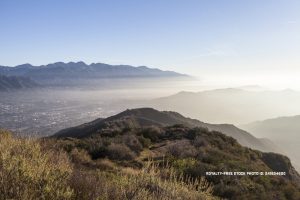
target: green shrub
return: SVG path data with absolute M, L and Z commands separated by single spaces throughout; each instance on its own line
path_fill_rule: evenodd
M 178 141 L 174 144 L 170 145 L 167 152 L 168 154 L 177 158 L 183 158 L 196 157 L 197 155 L 197 151 L 193 145 L 191 145 L 189 141 L 181 140 L 183 141 Z
M 149 128 L 145 128 L 141 131 L 141 135 L 142 134 L 144 138 L 148 138 L 149 139 L 153 142 L 158 142 L 161 137 L 162 139 L 163 133 L 164 135 L 164 131 L 161 129 L 157 127 L 147 127 Z
M 151 144 L 151 140 L 148 138 L 143 137 L 145 136 L 139 136 L 138 138 L 144 149 L 145 148 L 149 148 Z
M 142 145 L 136 136 L 128 134 L 126 135 L 124 135 L 122 139 L 125 145 L 127 146 L 133 151 L 137 154 L 143 150 L 143 146 Z
M 110 159 L 117 160 L 131 160 L 135 158 L 136 156 L 136 154 L 129 148 L 125 145 L 124 144 L 120 144 L 112 143 L 112 144 L 108 146 L 107 150 L 107 154 Z

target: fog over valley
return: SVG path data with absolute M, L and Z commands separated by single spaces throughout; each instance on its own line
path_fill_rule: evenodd
M 300 99 L 300 93 L 292 90 L 268 91 L 264 90 L 260 92 L 258 87 L 247 87 L 216 89 L 209 90 L 208 86 L 202 86 L 199 80 L 178 79 L 170 78 L 166 79 L 140 78 L 135 80 L 117 79 L 111 81 L 107 80 L 99 80 L 99 82 L 103 81 L 102 85 L 92 84 L 88 85 L 83 85 L 77 88 L 72 87 L 54 88 L 48 87 L 17 90 L 6 92 L 1 92 L 0 106 L 1 110 L 1 118 L 0 125 L 5 128 L 12 128 L 16 130 L 28 132 L 34 132 L 43 135 L 53 134 L 61 128 L 63 128 L 85 122 L 100 117 L 106 117 L 119 112 L 128 108 L 141 107 L 152 107 L 161 110 L 169 110 L 178 112 L 188 117 L 211 123 L 226 123 L 238 125 L 280 116 L 285 116 L 296 115 L 300 113 L 300 109 L 297 105 Z M 202 91 L 196 92 L 199 87 Z

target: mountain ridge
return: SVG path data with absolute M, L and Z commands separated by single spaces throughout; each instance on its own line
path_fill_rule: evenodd
M 190 78 L 190 76 L 172 71 L 166 71 L 155 68 L 151 68 L 144 66 L 135 67 L 130 65 L 113 65 L 102 63 L 95 63 L 87 64 L 81 61 L 79 62 L 57 62 L 44 65 L 34 66 L 28 63 L 12 67 L 4 66 L 0 66 L 0 74 L 8 76 L 25 76 L 30 78 L 43 86 L 58 87 L 82 87 L 86 88 L 101 87 L 106 87 L 124 85 L 124 81 L 133 80 L 140 78 L 175 78 Z M 110 80 L 112 79 L 116 80 L 113 82 Z
M 119 71 L 128 76 L 186 76 L 188 75 L 178 73 L 171 71 L 167 71 L 161 70 L 157 68 L 151 68 L 144 66 L 140 66 L 136 67 L 129 65 L 113 65 L 102 63 L 95 63 L 87 64 L 81 61 L 78 62 L 57 62 L 44 65 L 35 66 L 28 63 L 15 66 L 16 67 L 0 66 L 0 74 L 11 75 L 26 75 L 30 77 L 35 77 L 38 75 L 45 75 L 44 72 L 51 72 L 58 76 L 61 75 L 67 75 L 65 74 L 58 74 L 57 72 L 61 73 L 70 72 L 74 73 L 79 72 L 84 73 L 79 75 L 84 77 L 88 73 L 92 73 L 107 72 L 104 74 L 92 74 L 88 75 L 94 75 L 94 77 L 103 77 L 103 75 L 109 75 L 116 78 L 119 74 L 112 74 Z M 69 74 L 72 75 L 77 75 L 79 74 Z

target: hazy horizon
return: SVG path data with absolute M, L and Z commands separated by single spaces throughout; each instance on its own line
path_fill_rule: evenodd
M 191 77 L 191 80 L 185 82 L 190 84 L 190 88 L 186 90 L 182 89 L 177 90 L 178 92 L 181 91 L 199 92 L 207 90 L 221 89 L 232 88 L 236 88 L 248 90 L 252 91 L 253 90 L 273 90 L 278 91 L 282 90 L 291 89 L 296 91 L 300 91 L 300 85 L 292 85 L 291 82 L 295 83 L 293 77 L 289 76 L 290 80 L 286 80 L 276 75 L 276 78 L 269 76 L 258 76 L 251 78 L 246 79 L 243 77 L 234 76 L 236 77 L 233 79 L 225 75 L 219 74 L 214 75 L 214 77 L 203 77 L 188 73 L 183 73 Z M 63 61 L 55 61 L 57 62 L 45 63 L 38 65 L 33 64 L 29 62 L 27 63 L 22 63 L 12 66 L 7 66 L 8 67 L 15 67 L 26 64 L 29 64 L 33 66 L 42 66 L 55 63 L 61 62 Z M 159 69 L 165 71 L 172 71 L 167 69 L 162 69 L 156 66 L 151 66 L 144 64 L 145 65 L 133 66 L 134 67 L 138 67 L 145 66 L 149 68 L 155 69 Z M 79 59 L 78 61 L 66 61 L 63 63 L 79 62 L 83 62 L 88 65 L 92 64 L 95 62 L 88 63 Z M 100 62 L 96 63 L 102 63 L 112 65 L 131 65 L 125 63 L 115 64 Z M 268 79 L 268 83 L 263 83 Z M 0 64 L 0 66 L 5 66 L 5 65 Z M 297 76 L 297 73 L 292 76 Z M 177 71 L 173 72 L 181 73 Z M 283 83 L 277 80 L 283 81 Z
M 0 20 L 1 34 L 0 45 L 4 47 L 0 51 L 1 65 L 13 66 L 24 63 L 38 65 L 56 62 L 83 61 L 87 63 L 94 63 L 101 62 L 111 64 L 123 64 L 137 66 L 143 65 L 192 75 L 198 77 L 208 85 L 219 85 L 225 87 L 257 84 L 274 89 L 281 89 L 285 88 L 300 89 L 300 73 L 298 52 L 300 52 L 300 2 L 295 0 L 283 1 L 259 1 L 243 2 L 235 0 L 225 1 L 198 1 L 192 0 L 187 2 L 177 1 L 136 1 L 126 2 L 118 0 L 108 1 L 90 1 L 84 4 L 79 1 L 60 1 L 56 0 L 37 2 L 32 0 L 26 1 L 11 1 L 5 0 L 0 2 L 0 18 L 6 20 Z

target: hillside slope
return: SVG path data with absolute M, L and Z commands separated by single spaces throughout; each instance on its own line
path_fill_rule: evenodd
M 160 168 L 153 163 L 145 164 L 141 169 L 118 166 L 110 160 L 91 160 L 90 156 L 82 149 L 73 149 L 72 152 L 67 152 L 60 148 L 56 149 L 56 143 L 46 139 L 37 140 L 32 138 L 22 138 L 13 136 L 13 133 L 0 129 L 0 200 L 13 199 L 19 199 L 34 200 L 38 199 L 55 200 L 123 200 L 127 199 L 146 200 L 170 199 L 175 200 L 220 200 L 217 197 L 212 195 L 211 187 L 203 177 L 192 183 L 185 181 L 178 176 L 171 173 L 171 169 L 167 168 Z
M 233 125 L 227 124 L 210 124 L 202 122 L 198 120 L 187 118 L 175 112 L 171 112 L 165 111 L 161 112 L 151 108 L 141 108 L 135 109 L 127 110 L 114 116 L 103 119 L 98 119 L 94 121 L 75 127 L 63 130 L 57 133 L 56 136 L 68 136 L 81 138 L 80 137 L 88 136 L 96 132 L 101 131 L 107 127 L 114 126 L 113 128 L 119 130 L 125 127 L 132 127 L 137 128 L 145 126 L 161 126 L 159 127 L 169 126 L 177 124 L 182 124 L 190 128 L 195 127 L 204 127 L 213 130 L 221 132 L 236 139 L 242 145 L 263 151 L 279 151 L 276 146 L 266 145 L 261 141 L 253 136 L 249 133 L 238 128 Z
M 265 153 L 247 148 L 242 146 L 234 139 L 216 131 L 210 131 L 205 128 L 190 128 L 194 125 L 190 120 L 190 127 L 183 125 L 179 125 L 167 126 L 170 124 L 177 122 L 182 116 L 169 112 L 162 112 L 157 116 L 157 111 L 148 108 L 146 109 L 139 109 L 129 110 L 109 118 L 96 120 L 81 126 L 61 131 L 51 138 L 46 138 L 57 148 L 66 150 L 72 155 L 77 164 L 85 169 L 98 169 L 99 165 L 107 170 L 112 170 L 112 166 L 116 166 L 127 169 L 130 168 L 136 169 L 146 165 L 149 160 L 156 163 L 156 166 L 162 167 L 167 166 L 173 170 L 173 173 L 183 174 L 184 177 L 194 178 L 205 177 L 213 187 L 213 195 L 223 198 L 236 200 L 245 199 L 261 199 L 268 200 L 274 199 L 291 200 L 300 198 L 300 177 L 287 157 L 279 154 L 271 153 Z M 234 175 L 230 176 L 226 175 L 210 175 L 206 172 L 261 172 L 265 175 L 246 175 L 240 176 Z M 279 172 L 285 173 L 285 175 L 267 175 L 266 172 L 270 173 Z M 92 161 L 87 161 L 86 157 L 91 157 Z M 109 164 L 103 166 L 103 162 L 107 163 L 109 159 Z

